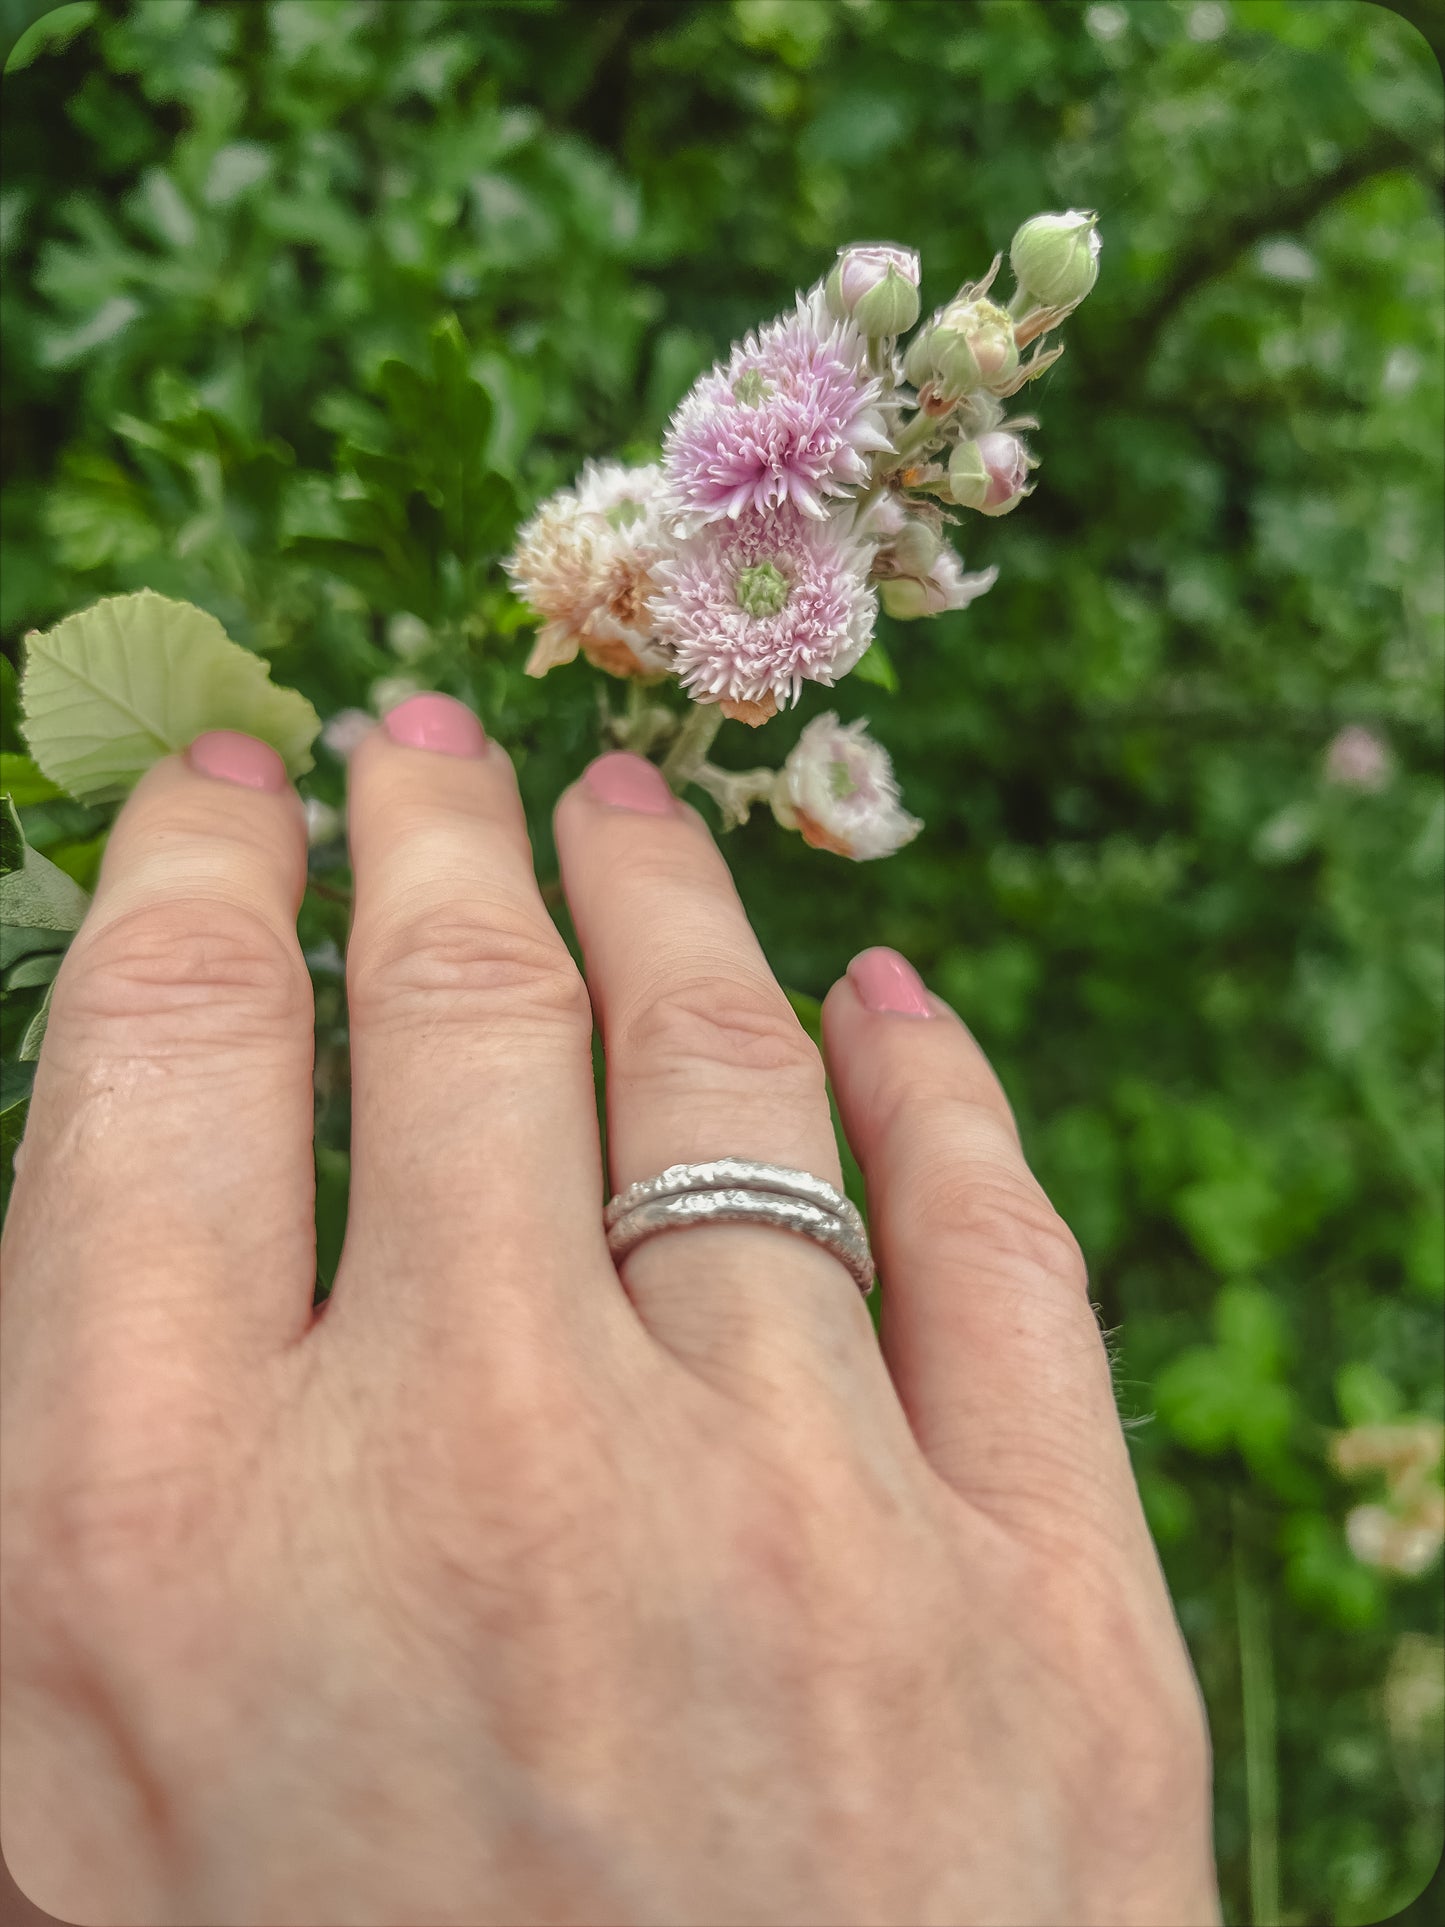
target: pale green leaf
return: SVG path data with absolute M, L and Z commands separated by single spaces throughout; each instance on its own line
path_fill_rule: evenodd
M 209 729 L 232 728 L 263 739 L 278 750 L 294 778 L 314 766 L 309 750 L 321 724 L 314 708 L 299 692 L 272 684 L 267 662 L 231 641 L 216 618 L 192 605 L 146 590 L 107 598 L 28 638 L 21 693 L 26 737 L 39 769 L 80 801 L 96 803 L 122 797 L 148 767 Z

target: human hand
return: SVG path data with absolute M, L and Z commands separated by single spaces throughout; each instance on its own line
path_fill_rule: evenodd
M 965 1027 L 888 952 L 864 953 L 826 1000 L 825 1039 L 842 1118 L 866 1175 L 884 1294 L 881 1352 L 861 1296 L 836 1257 L 772 1229 L 727 1225 L 652 1238 L 615 1267 L 606 1247 L 590 1043 L 594 1007 L 605 1039 L 612 1188 L 679 1162 L 737 1153 L 840 1178 L 820 1062 L 771 975 L 705 827 L 637 758 L 607 756 L 557 806 L 557 847 L 588 974 L 585 987 L 538 894 L 511 763 L 458 704 L 413 697 L 351 762 L 353 1175 L 346 1249 L 325 1315 L 313 1315 L 311 995 L 293 927 L 307 860 L 301 807 L 268 750 L 217 736 L 151 770 L 117 819 L 92 912 L 61 968 L 6 1233 L 3 1309 L 4 1854 L 23 1889 L 62 1920 L 153 1924 L 604 1922 L 1188 1923 L 1215 1920 L 1206 1734 L 1194 1683 L 1137 1499 L 1078 1250 L 1025 1166 L 1005 1097 Z

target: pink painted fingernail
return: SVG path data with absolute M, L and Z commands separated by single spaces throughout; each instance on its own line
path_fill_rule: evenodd
M 674 794 L 659 769 L 645 758 L 625 751 L 605 753 L 593 761 L 584 773 L 584 780 L 594 795 L 612 806 L 655 815 L 671 814 L 674 807 Z
M 185 757 L 192 769 L 205 776 L 255 790 L 278 793 L 287 787 L 287 776 L 284 762 L 276 750 L 268 744 L 244 733 L 223 729 L 203 733 L 192 742 Z
M 485 734 L 475 714 L 459 701 L 443 694 L 428 692 L 409 696 L 383 717 L 383 727 L 392 740 L 400 746 L 431 750 L 456 757 L 474 757 L 482 754 L 486 746 Z
M 912 966 L 896 951 L 882 946 L 863 951 L 849 963 L 847 974 L 863 1004 L 871 1011 L 928 1018 L 934 1015 L 922 981 Z

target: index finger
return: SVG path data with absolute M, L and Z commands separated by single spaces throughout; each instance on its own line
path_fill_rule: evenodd
M 218 730 L 149 770 L 121 811 L 110 837 L 94 902 L 60 969 L 6 1229 L 4 1323 L 6 1367 L 32 1382 L 28 1362 L 37 1354 L 74 1363 L 77 1346 L 113 1354 L 112 1340 L 178 1359 L 268 1353 L 309 1324 L 314 1273 L 312 1205 L 312 996 L 294 925 L 307 868 L 303 808 L 274 749 L 249 737 Z

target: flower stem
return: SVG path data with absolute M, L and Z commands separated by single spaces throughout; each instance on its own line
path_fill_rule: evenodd
M 673 789 L 680 793 L 696 776 L 724 719 L 718 704 L 696 704 L 683 723 L 661 767 L 663 774 Z
M 694 773 L 693 781 L 710 795 L 720 808 L 724 829 L 733 829 L 747 822 L 752 804 L 771 798 L 778 772 L 771 768 L 761 767 L 745 771 L 727 771 L 703 760 Z
M 921 452 L 934 437 L 941 425 L 938 419 L 930 416 L 920 409 L 911 422 L 904 427 L 895 440 L 895 452 L 900 464 Z

